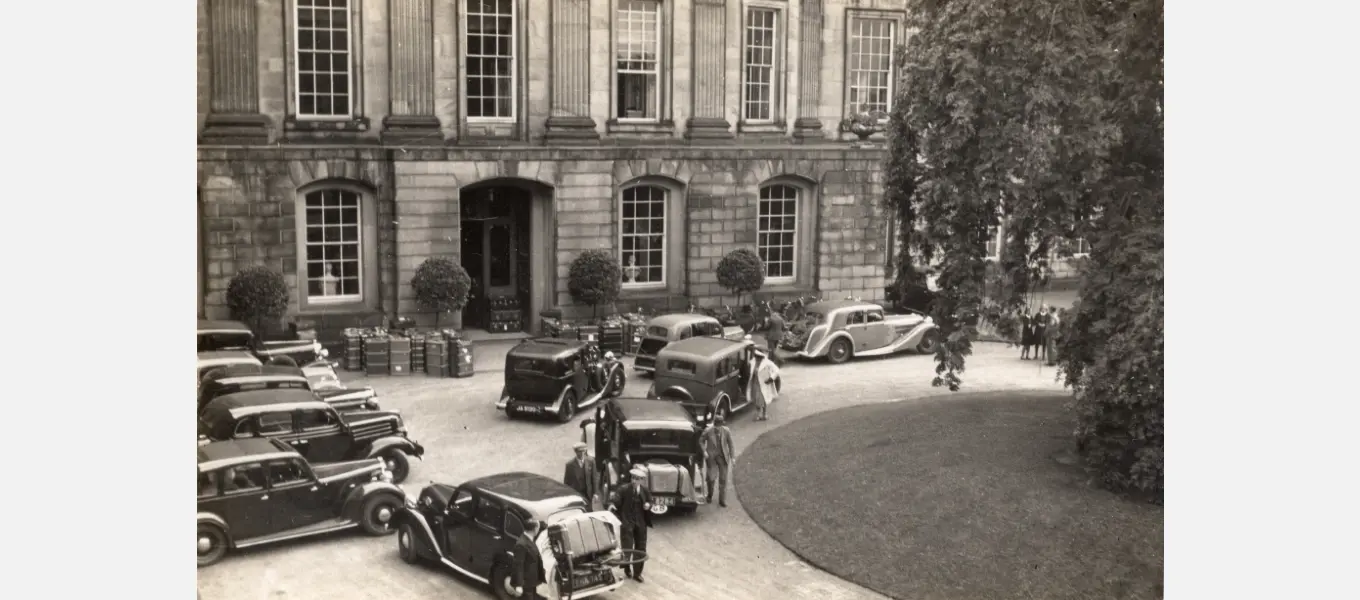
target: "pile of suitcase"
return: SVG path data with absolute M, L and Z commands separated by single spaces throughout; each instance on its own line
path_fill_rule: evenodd
M 474 356 L 472 343 L 458 336 L 455 330 L 447 329 L 435 332 L 408 331 L 397 333 L 381 328 L 351 328 L 344 331 L 345 349 L 343 368 L 349 371 L 362 371 L 371 376 L 380 375 L 403 376 L 421 372 L 434 377 L 467 377 L 473 375 Z
M 633 340 L 635 330 L 639 331 L 645 327 L 645 319 L 640 315 L 632 314 L 620 316 L 616 315 L 604 319 L 597 324 L 579 324 L 562 318 L 560 308 L 542 311 L 540 335 L 547 337 L 584 340 L 593 338 L 599 342 L 601 351 L 612 351 L 619 355 L 632 354 L 635 350 Z

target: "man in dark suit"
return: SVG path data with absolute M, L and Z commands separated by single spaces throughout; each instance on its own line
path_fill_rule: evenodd
M 566 463 L 563 483 L 580 493 L 587 501 L 593 511 L 595 505 L 596 479 L 594 464 L 589 458 L 586 451 L 587 445 L 583 442 L 579 442 L 574 445 L 575 457 Z
M 522 588 L 520 598 L 527 600 L 540 598 L 536 591 L 540 583 L 543 566 L 540 551 L 535 541 L 540 528 L 539 522 L 531 519 L 525 525 L 525 529 L 516 540 L 512 550 L 512 583 Z
M 647 529 L 652 526 L 650 509 L 652 505 L 652 494 L 643 484 L 645 473 L 640 469 L 634 469 L 630 472 L 632 481 L 618 490 L 615 502 L 609 507 L 616 512 L 622 525 L 621 540 L 624 549 L 634 549 L 646 552 L 647 546 Z M 625 568 L 625 573 L 639 583 L 643 583 L 642 571 L 644 562 Z
M 706 486 L 706 502 L 712 503 L 714 490 L 717 486 L 719 493 L 719 504 L 722 508 L 727 506 L 725 499 L 729 467 L 736 464 L 735 453 L 730 431 L 727 427 L 721 414 L 717 414 L 701 435 L 701 448 L 704 458 Z

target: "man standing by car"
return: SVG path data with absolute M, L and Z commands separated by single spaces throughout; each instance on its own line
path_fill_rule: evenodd
M 768 320 L 768 329 L 765 333 L 767 344 L 769 354 L 774 357 L 780 341 L 784 335 L 786 324 L 781 314 L 776 311 L 771 311 Z
M 532 519 L 525 523 L 524 531 L 518 537 L 512 549 L 512 582 L 518 585 L 523 590 L 519 597 L 526 600 L 536 600 L 540 598 L 536 590 L 541 582 L 542 560 L 539 547 L 535 541 L 540 529 L 540 523 Z
M 718 485 L 719 495 L 719 506 L 727 507 L 725 499 L 729 467 L 735 465 L 735 454 L 730 432 L 726 426 L 723 414 L 717 414 L 714 419 L 701 435 L 701 448 L 704 456 L 706 488 L 706 501 L 712 504 L 714 487 Z
M 642 485 L 646 475 L 641 469 L 634 469 L 630 471 L 631 483 L 618 490 L 616 502 L 609 508 L 615 511 L 622 525 L 621 538 L 623 548 L 639 550 L 645 552 L 647 547 L 647 529 L 652 526 L 650 511 L 652 504 L 651 492 Z M 643 583 L 642 572 L 644 563 L 624 567 L 625 573 L 639 583 Z
M 563 482 L 583 496 L 594 511 L 595 497 L 596 476 L 593 462 L 587 457 L 587 443 L 579 442 L 574 445 L 575 457 L 566 463 Z

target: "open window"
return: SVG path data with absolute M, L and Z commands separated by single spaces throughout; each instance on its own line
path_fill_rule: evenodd
M 273 462 L 268 465 L 269 482 L 271 487 L 277 487 L 301 484 L 308 482 L 312 479 L 310 470 L 302 461 L 295 459 Z
M 880 323 L 884 322 L 884 315 L 882 311 L 883 310 L 876 309 L 865 312 L 868 324 Z
M 865 324 L 866 322 L 865 311 L 854 311 L 847 316 L 847 325 L 852 325 Z
M 306 409 L 298 412 L 298 423 L 299 427 L 302 432 L 319 432 L 326 431 L 338 428 L 340 424 L 339 419 L 334 411 L 324 408 L 317 408 L 315 409 Z
M 678 330 L 678 335 L 677 339 L 682 340 L 694 337 L 694 326 L 690 325 L 681 325 Z
M 473 518 L 474 509 L 473 496 L 470 490 L 464 489 L 459 489 L 456 494 L 453 502 L 448 508 L 449 513 L 469 520 Z
M 504 520 L 504 533 L 508 536 L 516 538 L 524 532 L 524 522 L 516 515 L 507 511 Z
M 502 527 L 504 518 L 504 509 L 496 502 L 486 497 L 478 497 L 474 519 L 478 524 L 495 531 Z
M 258 464 L 251 464 L 228 468 L 222 470 L 222 486 L 223 492 L 229 494 L 262 491 L 264 488 L 265 474 L 263 466 Z

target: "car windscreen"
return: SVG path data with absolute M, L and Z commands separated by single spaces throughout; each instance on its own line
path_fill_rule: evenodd
M 659 326 L 649 326 L 647 329 L 647 335 L 656 337 L 665 338 L 669 337 L 669 330 L 667 327 Z
M 507 358 L 507 365 L 509 371 L 520 374 L 535 375 L 555 375 L 557 370 L 554 368 L 555 362 L 551 360 L 542 358 L 518 357 L 511 356 Z
M 206 352 L 233 349 L 250 348 L 252 337 L 249 332 L 234 333 L 230 332 L 218 332 L 214 333 L 198 333 L 198 352 Z

